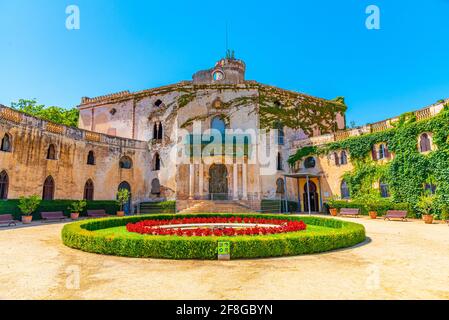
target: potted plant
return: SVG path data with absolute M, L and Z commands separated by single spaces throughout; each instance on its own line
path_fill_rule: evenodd
M 71 212 L 71 218 L 72 220 L 76 220 L 78 219 L 81 212 L 83 211 L 87 204 L 86 200 L 82 200 L 78 201 L 72 202 L 70 207 L 68 208 Z
M 120 207 L 120 211 L 117 212 L 117 216 L 122 217 L 125 215 L 124 209 L 124 205 L 128 202 L 130 197 L 130 193 L 129 190 L 122 188 L 124 189 L 120 189 L 117 194 L 117 203 L 118 203 Z
M 334 196 L 327 200 L 327 203 L 329 207 L 329 211 L 332 216 L 337 216 L 338 214 L 338 209 L 336 208 L 337 202 L 340 200 L 336 197 Z
M 377 219 L 378 213 L 377 211 L 380 200 L 381 200 L 379 195 L 370 193 L 368 193 L 361 196 L 356 200 L 359 200 L 362 204 L 362 205 L 365 210 L 369 215 L 371 219 Z
M 417 204 L 417 208 L 418 210 L 421 214 L 423 219 L 426 224 L 432 224 L 434 219 L 434 215 L 431 213 L 434 211 L 435 207 L 435 195 L 429 194 L 421 196 Z
M 446 221 L 444 222 L 449 222 L 449 205 L 444 204 L 441 209 L 441 220 Z
M 34 196 L 26 197 L 20 197 L 19 203 L 18 206 L 22 213 L 22 223 L 25 224 L 30 224 L 32 220 L 32 213 L 37 209 L 41 202 L 41 199 L 36 195 L 32 195 Z

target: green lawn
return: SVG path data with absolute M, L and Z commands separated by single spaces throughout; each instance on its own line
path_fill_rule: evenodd
M 142 234 L 128 232 L 126 229 L 126 226 L 122 226 L 118 227 L 113 228 L 101 229 L 93 232 L 96 234 L 111 237 L 125 236 L 130 237 L 137 237 L 135 238 L 151 236 L 149 235 L 140 235 Z M 307 225 L 307 229 L 303 231 L 299 231 L 299 233 L 316 233 L 333 231 L 335 229 L 326 227 L 311 225 Z

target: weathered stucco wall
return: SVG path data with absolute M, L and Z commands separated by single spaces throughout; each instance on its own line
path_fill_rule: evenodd
M 0 152 L 0 171 L 6 170 L 9 177 L 9 187 L 8 198 L 17 198 L 21 196 L 42 195 L 44 181 L 48 176 L 52 176 L 55 182 L 55 199 L 83 199 L 85 182 L 90 178 L 94 184 L 94 200 L 114 200 L 119 184 L 126 180 L 131 186 L 134 201 L 148 196 L 149 191 L 147 166 L 141 164 L 150 162 L 146 143 L 124 139 L 99 135 L 90 136 L 88 132 L 56 125 L 6 109 L 1 109 L 17 117 L 7 116 L 2 112 L 0 119 L 0 138 L 8 133 L 12 140 L 12 152 Z M 129 170 L 119 168 L 119 159 L 125 155 L 131 158 L 134 166 Z M 56 160 L 47 160 L 47 152 L 51 143 L 56 147 Z M 87 165 L 87 158 L 89 151 L 93 151 L 95 156 L 95 165 Z
M 261 126 L 260 109 L 261 88 L 300 97 L 304 95 L 262 85 L 254 81 L 244 81 L 245 67 L 244 62 L 233 59 L 219 60 L 214 68 L 196 73 L 192 82 L 182 82 L 169 86 L 132 93 L 126 91 L 95 98 L 83 98 L 80 107 L 79 129 L 63 127 L 5 109 L 9 115 L 0 118 L 0 137 L 9 132 L 12 138 L 13 152 L 0 152 L 0 170 L 7 170 L 10 179 L 9 198 L 16 198 L 22 195 L 42 194 L 42 186 L 47 176 L 51 175 L 56 183 L 55 199 L 82 199 L 85 182 L 91 178 L 95 187 L 94 199 L 114 199 L 119 184 L 126 180 L 131 186 L 134 201 L 156 200 L 160 198 L 171 199 L 206 198 L 209 193 L 210 169 L 213 164 L 220 164 L 225 159 L 229 195 L 234 199 L 257 198 L 274 198 L 278 196 L 276 181 L 289 171 L 287 160 L 295 141 L 307 139 L 304 131 L 285 128 L 285 143 L 270 150 L 272 154 L 272 167 L 276 168 L 276 154 L 281 153 L 282 170 L 275 170 L 267 174 L 258 156 L 263 147 L 259 142 L 258 130 Z M 182 151 L 178 144 L 183 134 L 192 133 L 194 127 L 200 124 L 202 132 L 211 128 L 211 121 L 218 115 L 225 120 L 228 129 L 254 130 L 255 138 L 251 140 L 251 149 L 255 156 L 250 162 L 246 157 L 205 156 L 202 163 L 179 162 L 177 156 Z M 133 160 L 132 170 L 119 169 L 119 159 L 126 155 Z M 49 144 L 55 144 L 57 152 L 57 160 L 46 160 L 46 154 Z M 161 194 L 151 194 L 153 179 L 158 179 L 161 186 Z M 96 162 L 95 166 L 87 165 L 87 156 L 90 150 L 95 153 Z M 162 138 L 154 136 L 154 124 L 161 124 L 163 132 Z M 288 181 L 289 198 L 295 198 L 295 182 Z M 335 115 L 338 127 L 344 126 L 344 115 Z M 222 80 L 216 80 L 214 74 L 217 70 L 223 73 Z M 336 189 L 333 181 L 325 184 L 324 188 Z M 156 170 L 156 156 L 160 158 L 160 168 Z M 323 170 L 334 170 L 324 165 Z

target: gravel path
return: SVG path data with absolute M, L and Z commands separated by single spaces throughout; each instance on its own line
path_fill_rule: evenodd
M 64 247 L 60 239 L 61 224 L 41 225 L 26 228 L 10 229 L 0 228 L 0 299 L 449 299 L 449 227 L 443 224 L 427 225 L 420 221 L 406 222 L 386 222 L 382 220 L 372 221 L 364 218 L 346 219 L 364 224 L 369 238 L 367 242 L 354 248 L 314 255 L 268 259 L 224 262 L 214 261 L 173 261 L 150 259 L 135 259 L 94 255 Z

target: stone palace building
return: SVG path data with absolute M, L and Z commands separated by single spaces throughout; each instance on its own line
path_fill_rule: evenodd
M 320 211 L 326 198 L 341 192 L 341 174 L 351 169 L 349 154 L 340 155 L 343 165 L 333 166 L 331 159 L 310 157 L 290 167 L 287 162 L 288 158 L 303 146 L 323 143 L 372 130 L 371 126 L 346 131 L 344 99 L 327 100 L 266 85 L 245 79 L 245 63 L 230 56 L 217 62 L 211 69 L 195 73 L 192 80 L 138 92 L 125 91 L 93 98 L 83 97 L 79 106 L 80 115 L 78 129 L 48 122 L 0 105 L 0 137 L 2 141 L 0 155 L 0 199 L 13 199 L 34 194 L 42 195 L 43 199 L 71 199 L 114 200 L 119 187 L 131 190 L 132 203 L 166 200 L 176 200 L 188 207 L 195 201 L 224 199 L 241 202 L 285 198 L 298 202 L 302 211 Z M 442 106 L 432 106 L 429 112 L 437 113 Z

